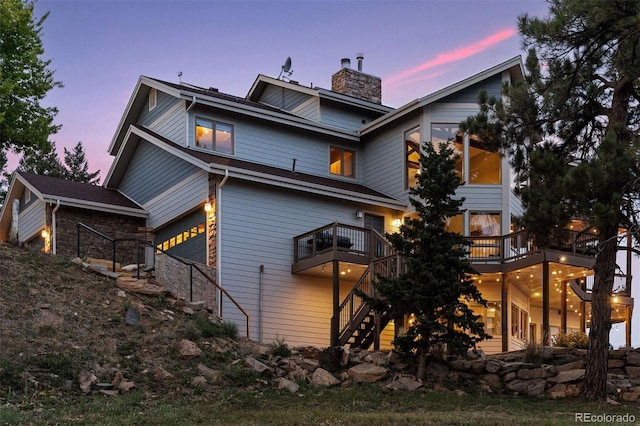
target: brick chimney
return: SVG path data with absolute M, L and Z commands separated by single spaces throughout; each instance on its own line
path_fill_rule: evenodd
M 360 52 L 357 56 L 358 64 L 358 69 L 357 71 L 350 68 L 350 58 L 343 58 L 341 61 L 341 70 L 332 75 L 332 91 L 352 96 L 375 103 L 381 104 L 381 79 L 379 78 L 362 72 L 362 61 L 364 57 Z

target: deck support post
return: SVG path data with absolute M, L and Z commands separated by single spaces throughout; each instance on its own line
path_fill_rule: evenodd
M 501 323 L 502 345 L 502 351 L 506 353 L 509 349 L 509 331 L 508 324 L 506 320 L 508 313 L 508 290 L 506 281 L 505 274 L 501 274 L 501 303 L 502 319 Z
M 567 281 L 562 281 L 561 286 L 561 328 L 560 326 L 561 333 L 566 334 L 567 332 Z
M 332 294 L 333 298 L 333 314 L 331 324 L 331 347 L 339 346 L 339 328 L 340 320 L 339 316 L 340 300 L 339 270 L 340 262 L 336 260 L 332 260 L 333 274 L 333 290 Z
M 542 276 L 542 346 L 550 346 L 550 305 L 549 282 L 549 263 L 546 259 L 543 261 Z

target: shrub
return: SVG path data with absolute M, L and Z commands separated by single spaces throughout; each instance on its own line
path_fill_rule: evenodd
M 555 340 L 555 346 L 561 347 L 565 347 L 583 349 L 587 349 L 588 345 L 588 337 L 586 333 L 580 332 L 571 332 L 567 334 L 563 333 L 558 334 Z
M 541 363 L 543 358 L 542 355 L 543 355 L 542 346 L 537 343 L 533 341 L 529 341 L 526 346 L 523 353 L 523 357 L 522 361 L 526 363 L 530 363 L 537 364 Z
M 283 357 L 283 358 L 291 356 L 291 351 L 288 346 L 285 342 L 286 338 L 277 336 L 268 346 L 268 353 L 273 356 L 278 357 Z

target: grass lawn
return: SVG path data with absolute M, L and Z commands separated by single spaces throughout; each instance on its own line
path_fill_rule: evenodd
M 604 414 L 614 416 L 628 414 L 640 422 L 640 409 L 638 403 L 617 406 L 584 402 L 578 399 L 566 399 L 558 400 L 501 395 L 447 393 L 424 390 L 409 392 L 387 392 L 378 385 L 355 385 L 347 389 L 316 389 L 304 386 L 295 394 L 276 390 L 272 387 L 258 384 L 254 390 L 227 388 L 214 393 L 175 397 L 167 395 L 148 395 L 136 390 L 124 395 L 107 396 L 99 394 L 86 396 L 78 394 L 36 395 L 22 405 L 0 408 L 0 425 L 24 424 L 43 425 L 53 424 L 76 425 L 84 424 L 105 425 L 234 425 L 500 425 L 576 425 L 576 413 L 589 413 L 593 416 Z M 634 424 L 630 423 L 592 423 L 590 424 Z

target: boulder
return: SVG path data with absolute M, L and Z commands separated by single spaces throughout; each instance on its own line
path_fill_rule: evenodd
M 640 396 L 640 393 L 636 392 L 626 392 L 622 394 L 622 400 L 628 402 L 633 402 L 637 401 Z
M 185 359 L 189 359 L 194 358 L 203 354 L 202 350 L 198 348 L 198 346 L 194 342 L 184 339 L 179 342 L 179 354 L 180 358 Z
M 423 384 L 419 381 L 412 377 L 406 376 L 402 376 L 393 380 L 385 386 L 387 389 L 398 390 L 407 390 L 412 391 L 420 388 Z
M 499 373 L 501 369 L 501 365 L 500 363 L 493 360 L 488 360 L 485 366 L 487 372 L 490 373 Z
M 427 366 L 426 370 L 426 374 L 429 376 L 441 378 L 446 378 L 449 373 L 449 369 L 446 365 L 436 362 L 430 362 Z
M 585 374 L 585 369 L 572 369 L 574 370 L 563 371 L 559 372 L 557 376 L 548 379 L 550 383 L 567 383 L 572 382 L 583 379 Z
M 640 352 L 632 351 L 627 354 L 627 358 L 626 361 L 627 365 L 636 366 L 640 366 Z
M 86 371 L 81 371 L 78 376 L 79 385 L 81 389 L 85 393 L 90 393 L 92 384 L 97 381 L 97 377 L 90 372 Z
M 529 380 L 530 379 L 537 379 L 544 378 L 546 374 L 544 368 L 540 367 L 536 368 L 529 369 L 525 368 L 518 370 L 516 377 L 519 379 Z
M 625 370 L 628 376 L 633 377 L 640 377 L 640 366 L 635 366 L 627 365 L 625 368 Z
M 348 372 L 349 376 L 357 382 L 375 382 L 384 378 L 387 377 L 389 370 L 386 368 L 367 363 L 363 363 L 355 366 L 349 369 Z
M 278 390 L 282 390 L 283 389 L 288 391 L 291 393 L 295 393 L 299 390 L 299 385 L 293 381 L 290 380 L 283 377 L 279 379 L 277 388 Z
M 314 386 L 323 387 L 327 387 L 336 385 L 340 383 L 340 381 L 334 377 L 331 373 L 321 368 L 317 368 L 314 372 L 311 378 L 311 384 Z
M 220 372 L 216 370 L 214 370 L 208 367 L 201 363 L 200 362 L 197 366 L 197 371 L 211 383 L 213 383 L 217 382 L 220 376 Z
M 270 375 L 273 374 L 273 373 L 270 367 L 250 356 L 245 357 L 245 365 L 252 369 L 256 372 L 260 374 Z
M 490 387 L 493 391 L 498 391 L 502 389 L 502 382 L 499 375 L 490 373 L 491 374 L 486 374 L 478 376 L 478 380 L 482 383 L 484 383 Z
M 625 366 L 625 364 L 624 360 L 620 359 L 608 359 L 608 369 L 620 368 Z

